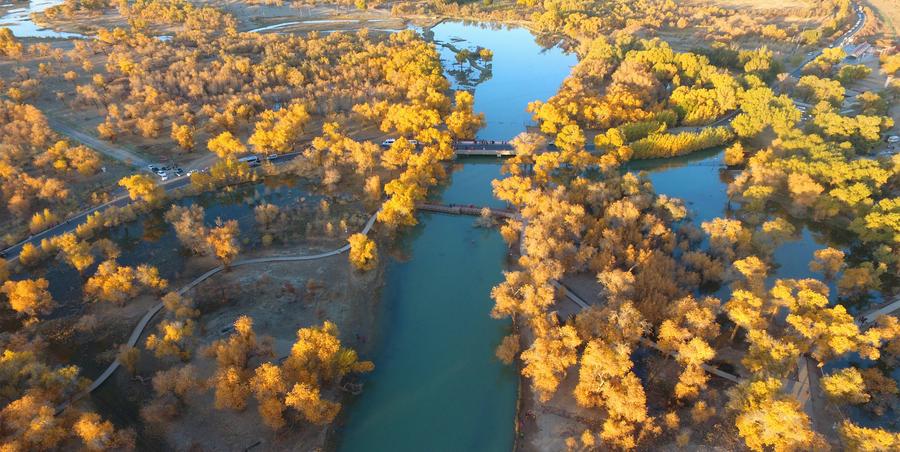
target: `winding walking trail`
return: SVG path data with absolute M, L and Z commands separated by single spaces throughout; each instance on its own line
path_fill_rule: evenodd
M 337 249 L 319 254 L 309 255 L 276 256 L 247 259 L 233 262 L 228 268 L 232 268 L 255 264 L 279 262 L 290 262 L 316 260 L 338 255 L 348 251 L 350 247 L 349 243 Z M 148 310 L 134 329 L 126 344 L 130 347 L 134 347 L 151 321 L 164 306 L 161 301 Z M 183 295 L 201 283 L 225 269 L 224 265 L 219 265 L 194 279 L 177 291 L 178 295 Z M 102 385 L 121 365 L 117 357 L 110 365 L 86 390 L 85 394 L 92 392 Z M 367 235 L 373 226 L 377 216 L 377 211 L 369 219 L 362 230 L 362 234 Z

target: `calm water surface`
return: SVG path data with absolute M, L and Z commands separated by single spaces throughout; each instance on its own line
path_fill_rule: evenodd
M 457 450 L 508 451 L 513 447 L 517 376 L 514 368 L 502 365 L 492 353 L 504 335 L 509 333 L 510 322 L 490 319 L 490 289 L 501 280 L 507 248 L 496 229 L 475 228 L 474 218 L 425 214 L 419 216 L 420 224 L 401 239 L 402 258 L 389 261 L 386 271 L 386 285 L 382 295 L 381 334 L 374 359 L 376 370 L 367 378 L 363 394 L 347 406 L 345 421 L 338 431 L 337 448 L 342 451 L 453 451 Z M 495 53 L 489 75 L 475 70 L 470 78 L 456 81 L 454 88 L 475 89 L 475 110 L 486 114 L 487 126 L 478 133 L 481 138 L 508 139 L 524 131 L 531 118 L 525 110 L 528 102 L 551 97 L 577 60 L 557 49 L 543 50 L 526 29 L 492 29 L 479 26 L 445 22 L 431 29 L 446 69 L 454 71 L 454 52 L 445 43 L 457 49 L 487 47 Z M 453 170 L 450 183 L 436 198 L 444 203 L 502 206 L 492 195 L 491 181 L 500 176 L 498 159 L 462 159 Z
M 724 170 L 722 149 L 714 149 L 685 156 L 662 160 L 643 160 L 629 163 L 629 169 L 647 172 L 657 192 L 682 199 L 690 211 L 694 222 L 698 227 L 704 222 L 717 217 L 731 217 L 728 211 L 727 186 L 727 174 Z M 777 248 L 774 254 L 775 267 L 770 271 L 769 284 L 780 278 L 821 278 L 821 275 L 811 272 L 808 267 L 815 251 L 830 246 L 841 248 L 841 243 L 831 240 L 825 233 L 811 231 L 804 223 L 795 223 L 796 233 L 793 238 Z M 726 286 L 716 294 L 726 302 L 730 293 Z M 837 299 L 835 286 L 832 282 L 830 297 L 833 301 Z
M 26 3 L 9 3 L 5 2 L 0 6 L 4 7 L 8 5 L 13 7 L 7 10 L 0 18 L 0 28 L 9 28 L 15 37 L 64 38 L 79 38 L 84 36 L 76 33 L 59 32 L 43 28 L 34 23 L 31 19 L 30 14 L 34 12 L 41 12 L 49 8 L 63 3 L 63 0 L 33 0 Z
M 339 433 L 339 451 L 439 451 L 462 450 L 507 451 L 512 448 L 517 378 L 515 369 L 501 364 L 494 356 L 494 348 L 509 331 L 511 322 L 493 320 L 489 315 L 493 303 L 489 296 L 491 288 L 501 280 L 507 247 L 495 229 L 476 228 L 472 217 L 424 214 L 418 216 L 420 224 L 402 238 L 399 246 L 405 258 L 391 260 L 387 268 L 385 286 L 382 295 L 381 336 L 374 359 L 376 369 L 366 380 L 364 393 L 346 408 L 346 423 Z M 466 164 L 452 175 L 453 181 L 443 201 L 448 203 L 460 190 L 458 181 L 466 181 L 479 188 L 469 199 L 479 199 L 499 173 L 497 164 Z
M 454 88 L 475 89 L 475 111 L 485 113 L 487 125 L 477 133 L 478 138 L 502 140 L 510 139 L 525 130 L 526 125 L 532 125 L 531 115 L 526 111 L 527 104 L 535 100 L 546 100 L 556 93 L 562 81 L 577 62 L 577 57 L 556 47 L 546 49 L 535 42 L 535 38 L 528 30 L 521 28 L 499 28 L 486 25 L 475 25 L 458 22 L 443 22 L 430 30 L 441 54 L 444 67 L 452 71 L 465 68 L 456 64 L 455 53 L 448 45 L 457 49 L 483 47 L 493 51 L 493 59 L 490 63 L 490 78 L 474 84 L 472 78 L 479 78 L 479 70 L 473 70 L 468 81 L 457 80 L 452 74 L 448 76 L 454 83 Z

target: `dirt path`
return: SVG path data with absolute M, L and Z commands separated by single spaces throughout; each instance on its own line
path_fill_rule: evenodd
M 132 166 L 136 166 L 143 170 L 145 170 L 149 162 L 133 152 L 129 150 L 113 146 L 111 144 L 100 139 L 80 131 L 66 124 L 55 118 L 47 117 L 48 124 L 56 131 L 61 134 L 73 139 L 111 158 Z
M 276 256 L 247 259 L 237 261 L 231 264 L 231 268 L 263 263 L 304 261 L 321 259 L 341 254 L 348 251 L 350 247 L 349 243 L 337 249 L 322 253 L 310 255 Z M 148 310 L 134 329 L 126 344 L 130 347 L 134 347 L 153 318 L 164 307 L 163 303 L 159 302 Z M 183 295 L 204 281 L 224 270 L 225 266 L 219 265 L 196 278 L 192 281 L 177 291 L 179 295 Z M 120 366 L 118 358 L 87 388 L 86 393 L 92 392 L 102 385 Z M 360 233 L 367 235 L 373 226 L 377 217 L 377 211 L 369 219 Z

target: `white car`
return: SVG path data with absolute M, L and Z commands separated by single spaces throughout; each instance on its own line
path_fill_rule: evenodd
M 169 178 L 170 177 L 166 174 L 161 174 L 160 177 L 161 181 L 167 181 Z
M 279 155 L 274 153 L 270 154 L 268 154 L 265 159 L 270 161 L 275 159 L 278 158 Z
M 388 138 L 390 139 L 386 139 L 380 144 L 385 147 L 389 147 L 397 140 L 393 138 Z

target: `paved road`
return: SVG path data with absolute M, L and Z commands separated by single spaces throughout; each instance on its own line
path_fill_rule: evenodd
M 40 233 L 3 251 L 2 254 L 12 261 L 17 260 L 22 246 L 26 243 L 39 244 L 42 238 L 73 231 L 77 225 L 83 223 L 87 216 L 96 211 L 105 209 L 112 205 L 121 206 L 129 201 L 123 189 L 113 193 L 114 200 L 104 205 L 92 208 L 70 218 L 64 223 Z M 103 141 L 74 129 L 56 120 L 48 118 L 50 125 L 59 132 L 83 143 L 115 159 L 137 165 L 144 171 L 149 163 L 127 150 L 114 147 Z M 462 141 L 455 144 L 458 156 L 475 155 L 512 155 L 506 151 L 513 149 L 507 140 L 480 140 L 471 142 Z M 828 47 L 833 47 L 847 43 L 862 29 L 866 22 L 866 16 L 860 5 L 855 3 L 854 6 L 858 19 L 852 28 Z M 189 184 L 189 178 L 183 177 L 168 181 L 163 185 L 167 191 Z M 739 112 L 733 111 L 706 127 L 728 125 Z M 803 66 L 820 55 L 823 51 L 819 50 L 808 55 L 804 62 L 790 74 L 799 74 Z M 300 153 L 290 153 L 274 159 L 273 163 L 280 164 L 292 159 Z M 206 156 L 189 165 L 189 169 L 197 169 L 198 162 L 214 162 L 214 157 Z M 589 151 L 594 149 L 593 144 L 588 144 L 585 149 Z
M 17 261 L 23 245 L 30 243 L 38 247 L 42 239 L 74 231 L 77 227 L 85 222 L 88 216 L 96 212 L 105 210 L 112 206 L 121 207 L 131 202 L 126 190 L 118 189 L 112 193 L 113 199 L 105 204 L 88 209 L 70 217 L 62 223 L 34 235 L 2 251 L 2 255 L 11 262 Z M 178 178 L 171 179 L 160 184 L 167 192 L 190 185 L 190 177 L 183 176 Z M 274 165 L 282 164 L 290 161 L 300 153 L 291 153 L 279 156 L 271 160 Z
M 857 20 L 854 24 L 854 26 L 834 42 L 826 47 L 829 48 L 842 47 L 850 43 L 852 39 L 865 25 L 867 18 L 860 4 L 854 2 L 854 7 L 857 16 Z M 809 53 L 800 65 L 789 74 L 793 77 L 798 78 L 802 75 L 802 68 L 807 64 L 822 54 L 824 49 Z

